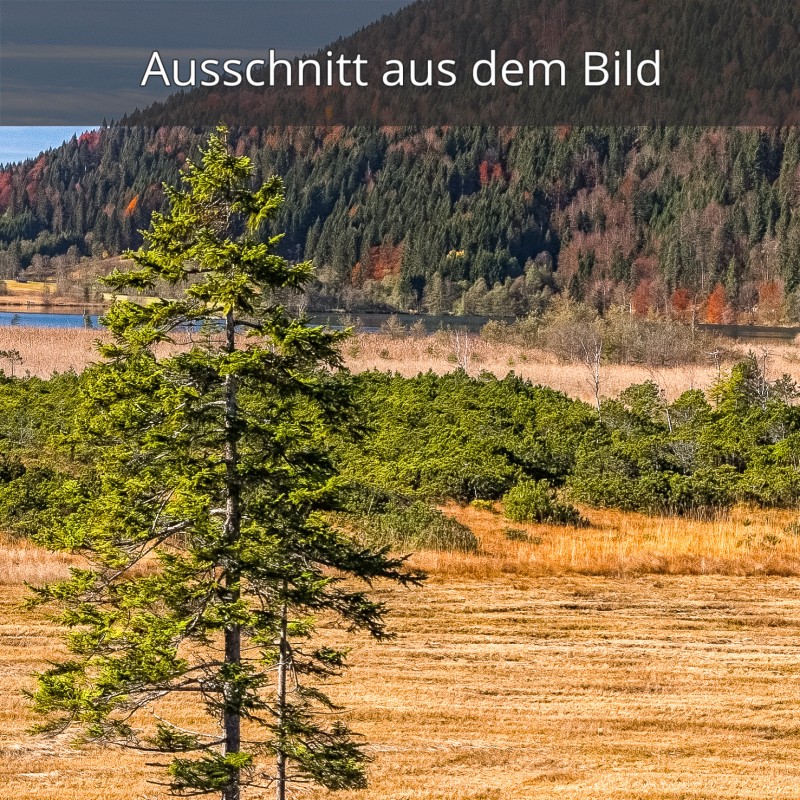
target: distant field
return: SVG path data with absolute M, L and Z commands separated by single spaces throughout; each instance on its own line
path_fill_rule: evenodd
M 533 381 L 562 391 L 572 397 L 593 401 L 591 373 L 585 364 L 561 364 L 551 355 L 538 350 L 487 342 L 477 337 L 470 337 L 469 358 L 465 362 L 456 342 L 447 336 L 393 338 L 387 335 L 370 333 L 356 335 L 344 345 L 343 351 L 347 365 L 356 372 L 372 369 L 396 372 L 408 376 L 431 370 L 437 373 L 450 372 L 464 362 L 472 376 L 485 370 L 502 378 L 511 371 Z M 80 370 L 96 358 L 94 344 L 103 331 L 78 329 L 40 329 L 0 326 L 0 350 L 17 349 L 24 359 L 17 372 L 47 377 L 55 371 Z M 670 400 L 689 388 L 707 389 L 717 377 L 717 366 L 709 360 L 707 364 L 660 368 L 609 364 L 601 367 L 601 395 L 614 396 L 632 384 L 653 380 L 661 386 Z M 800 382 L 800 348 L 790 344 L 769 344 L 768 375 L 773 379 L 786 371 Z M 747 352 L 748 346 L 738 346 L 729 351 L 722 369 Z M 754 351 L 761 359 L 765 348 L 755 347 Z M 8 369 L 1 358 L 0 369 Z
M 55 282 L 4 280 L 5 292 L 0 295 L 0 307 L 7 308 L 11 310 L 22 310 L 28 308 L 32 310 L 40 310 L 49 307 L 92 305 L 81 299 L 80 287 L 74 287 L 70 293 L 59 294 Z
M 5 284 L 10 297 L 22 294 L 33 294 L 52 289 L 54 285 L 41 281 L 26 281 L 6 280 Z
M 715 523 L 689 524 L 683 539 L 680 522 L 657 520 L 642 528 L 639 516 L 596 512 L 594 526 L 576 541 L 574 561 L 556 529 L 527 527 L 532 543 L 508 542 L 502 534 L 503 518 L 471 509 L 452 509 L 481 535 L 486 554 L 478 556 L 421 553 L 414 560 L 433 571 L 427 587 L 417 590 L 383 590 L 398 638 L 380 646 L 359 641 L 351 655 L 352 669 L 331 688 L 335 698 L 351 709 L 351 723 L 367 737 L 374 760 L 368 791 L 337 794 L 343 800 L 752 800 L 800 798 L 799 702 L 800 688 L 800 579 L 793 577 L 641 574 L 647 570 L 670 571 L 647 554 L 660 548 L 671 556 L 674 570 L 726 569 L 723 554 L 750 553 L 735 569 L 753 571 L 777 549 L 798 561 L 792 534 L 780 533 L 785 542 L 764 541 L 765 534 L 785 530 L 781 514 L 749 524 L 745 510 Z M 24 732 L 33 720 L 19 691 L 30 684 L 29 672 L 62 655 L 57 629 L 41 617 L 21 613 L 22 579 L 41 580 L 64 572 L 64 561 L 12 543 L 2 551 L 0 578 L 6 585 L 0 596 L 0 775 L 3 800 L 154 800 L 166 797 L 144 765 L 153 758 L 91 748 L 80 755 L 64 740 L 30 739 Z M 608 540 L 607 553 L 585 544 L 591 537 Z M 610 551 L 629 554 L 613 568 Z M 273 797 L 266 791 L 247 793 L 248 799 Z M 297 797 L 321 799 L 326 793 L 304 792 Z M 573 566 L 603 575 L 570 574 Z M 754 534 L 749 544 L 738 540 L 750 528 Z M 700 535 L 716 532 L 704 549 Z M 677 561 L 681 548 L 692 557 Z

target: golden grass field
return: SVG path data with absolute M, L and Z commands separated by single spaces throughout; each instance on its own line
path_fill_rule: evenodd
M 420 590 L 378 589 L 390 606 L 395 640 L 377 645 L 356 638 L 349 671 L 329 688 L 368 743 L 373 760 L 369 790 L 337 794 L 343 800 L 699 800 L 800 798 L 800 538 L 795 532 L 796 516 L 783 512 L 757 516 L 745 508 L 711 521 L 689 521 L 583 509 L 593 526 L 582 531 L 508 523 L 500 514 L 449 505 L 446 510 L 471 526 L 481 540 L 481 555 L 418 553 L 412 563 L 430 570 L 430 581 Z M 145 765 L 153 758 L 114 750 L 74 750 L 66 738 L 43 739 L 25 733 L 33 719 L 20 690 L 31 685 L 30 672 L 64 655 L 58 629 L 41 614 L 20 611 L 25 579 L 37 582 L 65 575 L 67 561 L 23 544 L 6 541 L 0 556 L 0 783 L 2 800 L 159 800 L 167 795 L 151 782 L 159 774 Z M 508 542 L 502 528 L 509 525 L 526 530 L 530 542 Z M 295 797 L 319 800 L 325 792 L 303 791 Z M 246 800 L 271 797 L 271 792 L 251 791 Z
M 12 311 L 41 311 L 53 307 L 64 309 L 65 307 L 80 308 L 94 305 L 83 300 L 77 286 L 66 292 L 60 291 L 56 283 L 52 281 L 38 281 L 34 280 L 20 281 L 7 279 L 3 281 L 4 287 L 4 293 L 0 294 L 0 309 Z
M 345 343 L 343 350 L 346 363 L 353 371 L 371 370 L 394 371 L 409 377 L 430 370 L 441 374 L 458 368 L 454 346 L 444 337 L 415 337 L 393 338 L 383 334 L 361 333 Z M 469 373 L 475 375 L 485 370 L 502 378 L 511 371 L 534 382 L 560 390 L 571 396 L 593 402 L 593 388 L 589 370 L 584 364 L 561 364 L 551 355 L 537 350 L 487 342 L 472 336 L 470 346 Z M 48 329 L 2 326 L 0 330 L 0 350 L 17 349 L 23 358 L 22 364 L 16 367 L 17 373 L 48 377 L 55 371 L 80 370 L 97 358 L 94 343 L 105 335 L 102 331 L 79 329 Z M 603 365 L 601 369 L 601 395 L 614 396 L 632 384 L 655 380 L 671 400 L 689 388 L 707 389 L 717 377 L 717 367 L 710 363 L 701 365 L 688 365 L 658 369 L 633 365 Z M 769 343 L 768 375 L 774 378 L 786 372 L 800 382 L 800 349 L 790 344 Z M 748 345 L 735 345 L 723 369 L 747 353 Z M 0 358 L 0 369 L 8 370 L 8 365 Z M 754 351 L 762 358 L 763 348 L 759 345 Z

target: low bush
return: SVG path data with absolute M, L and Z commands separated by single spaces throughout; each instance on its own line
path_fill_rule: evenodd
M 506 539 L 510 541 L 521 542 L 538 545 L 542 542 L 541 537 L 535 536 L 530 536 L 525 530 L 517 528 L 505 527 L 502 531 Z
M 503 498 L 506 516 L 513 521 L 522 522 L 533 522 L 568 525 L 587 525 L 576 508 L 559 500 L 555 492 L 546 481 L 525 480 L 518 483 L 507 492 Z
M 423 501 L 413 499 L 405 495 L 391 493 L 355 480 L 346 485 L 339 493 L 335 518 L 342 526 L 355 531 L 357 535 L 370 545 L 408 551 L 419 549 L 444 550 L 456 550 L 466 552 L 477 552 L 478 541 L 470 529 Z
M 510 376 L 502 380 L 485 374 L 475 379 L 460 371 L 441 376 L 430 373 L 411 378 L 374 372 L 354 376 L 368 432 L 361 443 L 341 442 L 337 454 L 345 477 L 389 492 L 431 501 L 454 500 L 462 502 L 498 499 L 522 478 L 547 479 L 555 486 L 566 481 L 580 440 L 594 423 L 592 409 L 559 393 Z
M 384 513 L 361 517 L 352 520 L 352 525 L 363 540 L 373 546 L 382 546 L 401 551 L 410 551 L 422 549 L 448 551 L 478 552 L 478 540 L 469 528 L 425 503 L 420 501 L 415 501 L 407 504 L 392 503 Z

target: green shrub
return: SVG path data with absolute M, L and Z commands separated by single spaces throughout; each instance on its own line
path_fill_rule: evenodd
M 510 541 L 523 542 L 535 545 L 538 545 L 542 543 L 542 538 L 538 536 L 531 536 L 524 530 L 518 528 L 504 527 L 503 532 L 504 536 Z
M 406 505 L 393 503 L 385 513 L 360 518 L 355 521 L 355 526 L 359 534 L 371 545 L 389 547 L 394 550 L 410 551 L 423 549 L 449 551 L 478 552 L 478 540 L 469 528 L 438 510 L 419 500 Z
M 357 481 L 350 481 L 340 488 L 337 497 L 336 509 L 349 516 L 356 517 L 379 515 L 386 512 L 392 503 L 397 501 L 396 496 L 380 488 Z
M 2 453 L 0 456 L 0 484 L 7 484 L 25 474 L 26 468 L 19 458 Z
M 75 481 L 70 481 L 49 467 L 31 467 L 19 473 L 13 479 L 0 483 L 0 518 L 3 522 L 4 529 L 16 536 L 33 536 L 38 530 L 52 525 L 53 518 L 59 518 L 69 506 L 72 493 L 75 489 Z
M 407 551 L 422 549 L 473 552 L 478 551 L 478 541 L 469 528 L 421 500 L 412 500 L 408 496 L 392 494 L 361 483 L 354 482 L 349 484 L 340 492 L 334 520 L 347 529 L 353 530 L 369 546 L 388 547 L 394 550 Z
M 587 524 L 576 508 L 559 500 L 554 491 L 546 481 L 523 480 L 518 483 L 505 494 L 503 499 L 506 516 L 513 521 L 522 522 L 533 522 L 572 525 L 583 525 Z
M 494 511 L 494 505 L 493 501 L 484 499 L 476 499 L 471 501 L 470 505 L 475 508 L 479 510 Z
M 410 378 L 372 371 L 350 378 L 356 385 L 368 433 L 360 443 L 338 442 L 337 455 L 345 476 L 395 494 L 433 501 L 448 499 L 469 502 L 475 499 L 498 500 L 521 478 L 547 479 L 556 484 L 566 481 L 579 443 L 587 430 L 594 425 L 594 414 L 588 406 L 513 376 L 501 380 L 486 374 L 474 379 L 459 371 L 441 376 L 429 373 Z

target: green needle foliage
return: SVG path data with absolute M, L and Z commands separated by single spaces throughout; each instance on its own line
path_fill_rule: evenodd
M 52 606 L 67 629 L 71 659 L 40 674 L 32 698 L 36 710 L 47 717 L 40 730 L 57 732 L 75 724 L 91 740 L 176 756 L 165 765 L 171 792 L 239 800 L 244 786 L 272 786 L 281 800 L 292 781 L 312 782 L 334 790 L 365 786 L 365 754 L 320 687 L 345 666 L 345 653 L 315 637 L 314 616 L 321 614 L 380 639 L 386 637 L 383 605 L 369 598 L 368 587 L 377 578 L 413 585 L 422 579 L 382 549 L 367 549 L 327 524 L 324 512 L 335 504 L 339 481 L 325 441 L 357 432 L 350 387 L 339 375 L 341 333 L 308 326 L 287 313 L 277 296 L 303 286 L 311 276 L 310 263 L 292 264 L 273 253 L 279 237 L 259 242 L 257 229 L 281 208 L 282 184 L 274 178 L 253 191 L 250 159 L 230 156 L 222 128 L 203 151 L 201 163 L 187 165 L 183 188 L 166 188 L 172 210 L 154 215 L 142 249 L 130 254 L 135 266 L 105 279 L 116 291 L 154 291 L 167 285 L 178 299 L 161 298 L 149 305 L 118 301 L 105 318 L 114 341 L 99 348 L 104 360 L 85 374 L 78 445 L 93 453 L 91 470 L 59 487 L 58 516 L 37 538 L 51 549 L 80 553 L 88 563 L 64 582 L 36 589 L 33 602 Z M 190 725 L 204 710 L 208 724 Z M 187 330 L 201 330 L 187 346 Z

